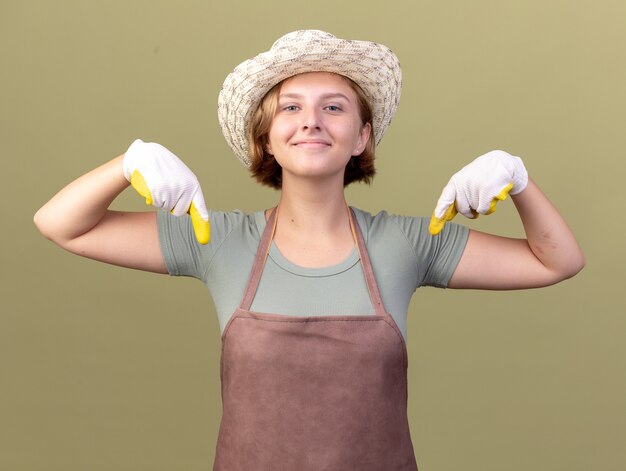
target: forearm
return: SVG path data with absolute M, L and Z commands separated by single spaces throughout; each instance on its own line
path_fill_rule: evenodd
M 124 176 L 122 166 L 123 154 L 73 181 L 60 191 L 37 212 L 34 219 L 36 225 L 43 235 L 60 245 L 68 241 L 75 239 L 88 232 L 100 222 L 105 215 L 112 201 L 125 189 L 130 185 Z
M 585 264 L 584 254 L 569 227 L 556 208 L 543 193 L 531 178 L 526 189 L 512 198 L 520 216 L 526 235 L 529 248 L 535 256 L 546 268 L 562 279 L 568 278 L 579 272 Z

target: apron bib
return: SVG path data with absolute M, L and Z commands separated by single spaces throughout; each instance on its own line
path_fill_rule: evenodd
M 350 222 L 360 256 L 375 315 L 303 317 L 251 312 L 250 308 L 260 280 L 275 228 L 277 211 L 274 210 L 266 224 L 241 304 L 229 321 L 222 335 L 221 372 L 223 412 L 217 444 L 214 471 L 301 471 L 316 470 L 370 471 L 417 470 L 407 419 L 407 354 L 405 342 L 392 317 L 385 311 L 362 235 L 354 214 L 350 210 Z

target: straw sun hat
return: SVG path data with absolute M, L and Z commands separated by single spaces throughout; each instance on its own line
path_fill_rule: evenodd
M 376 145 L 380 142 L 393 117 L 399 102 L 402 78 L 398 59 L 390 49 L 374 42 L 340 39 L 329 33 L 317 30 L 301 30 L 286 34 L 277 40 L 270 49 L 240 64 L 225 80 L 218 99 L 218 117 L 225 138 L 239 160 L 249 168 L 251 164 L 248 143 L 248 130 L 252 116 L 265 94 L 275 85 L 288 77 L 307 72 L 332 72 L 348 77 L 361 87 L 369 99 L 373 114 L 373 126 Z

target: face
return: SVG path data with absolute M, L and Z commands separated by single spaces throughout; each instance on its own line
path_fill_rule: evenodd
M 298 75 L 286 80 L 280 88 L 276 110 L 269 132 L 267 151 L 273 155 L 283 170 L 283 181 L 292 177 L 325 178 L 336 178 L 343 183 L 343 175 L 346 165 L 352 156 L 360 155 L 365 148 L 371 129 L 370 124 L 363 125 L 361 121 L 356 93 L 344 78 L 336 74 L 316 72 Z

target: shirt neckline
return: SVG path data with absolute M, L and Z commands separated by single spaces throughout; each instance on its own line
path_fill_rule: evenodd
M 310 277 L 325 277 L 339 274 L 348 270 L 355 266 L 359 261 L 358 251 L 355 245 L 349 255 L 342 261 L 334 265 L 323 267 L 304 267 L 293 263 L 284 257 L 273 241 L 272 242 L 269 251 L 269 258 L 278 266 L 282 269 L 288 272 L 299 276 Z M 255 220 L 259 234 L 262 234 L 266 226 L 265 211 L 255 212 Z

